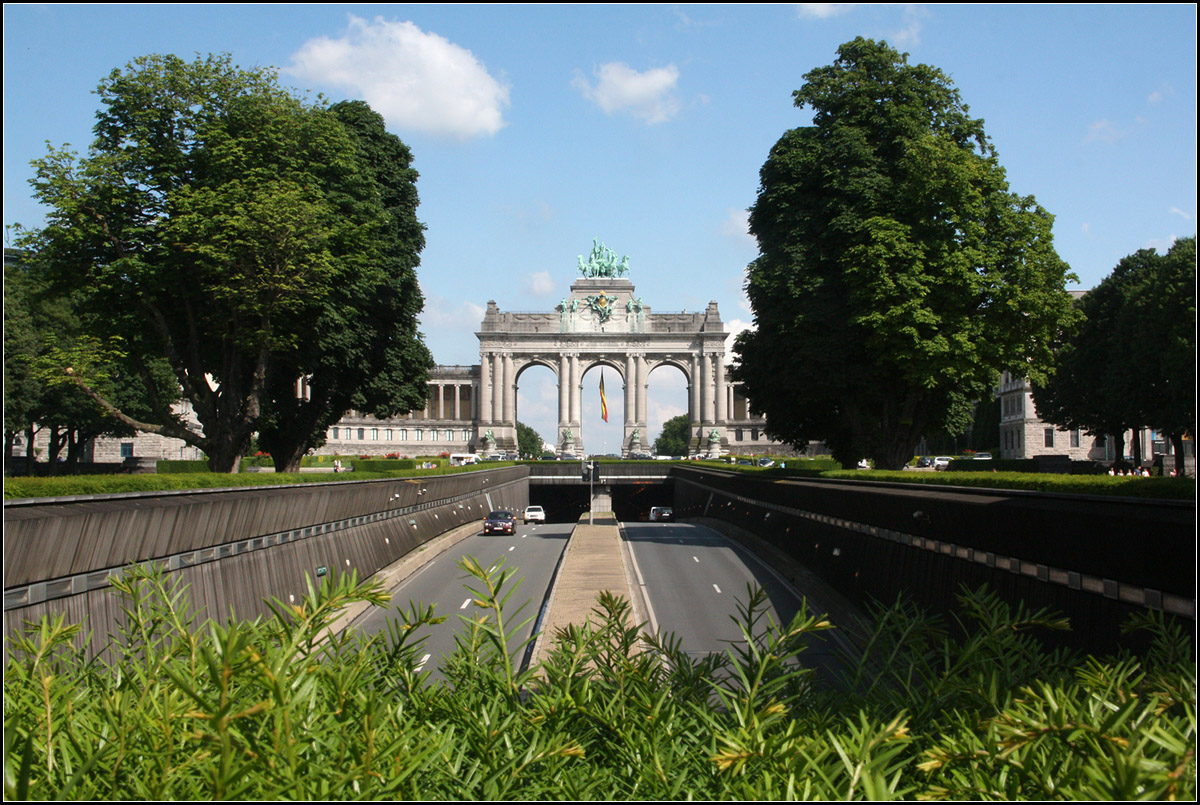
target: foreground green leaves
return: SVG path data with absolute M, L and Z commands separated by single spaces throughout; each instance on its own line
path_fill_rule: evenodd
M 838 679 L 822 678 L 805 666 L 804 650 L 832 625 L 804 611 L 788 624 L 772 623 L 762 591 L 750 591 L 738 618 L 744 637 L 724 655 L 692 657 L 670 635 L 642 635 L 623 599 L 601 595 L 592 622 L 563 630 L 542 665 L 522 669 L 512 570 L 463 563 L 476 606 L 460 627 L 457 652 L 443 665 L 444 682 L 432 682 L 420 662 L 423 630 L 441 621 L 428 606 L 398 611 L 386 634 L 370 638 L 328 630 L 337 613 L 352 601 L 387 602 L 378 584 L 326 579 L 297 603 L 273 602 L 270 618 L 194 625 L 186 596 L 159 573 L 138 569 L 119 582 L 126 624 L 97 662 L 83 660 L 81 627 L 48 618 L 11 640 L 4 685 L 5 797 L 12 799 L 819 799 L 1195 799 L 1195 678 L 1191 639 L 1178 629 L 1148 616 L 1130 626 L 1149 635 L 1148 651 L 1111 658 L 1080 658 L 1044 647 L 1037 636 L 1066 625 L 1049 613 L 1013 610 L 985 591 L 963 594 L 960 617 L 945 623 L 902 603 L 873 612 L 869 623 L 851 627 L 858 650 Z

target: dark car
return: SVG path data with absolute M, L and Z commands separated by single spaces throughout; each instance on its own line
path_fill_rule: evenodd
M 673 511 L 672 507 L 651 507 L 649 515 L 649 519 L 654 522 L 668 522 L 674 520 Z
M 485 521 L 484 528 L 484 534 L 500 533 L 515 534 L 515 518 L 513 513 L 509 511 L 500 510 L 489 513 Z

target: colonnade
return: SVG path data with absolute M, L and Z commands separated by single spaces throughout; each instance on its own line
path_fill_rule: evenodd
M 558 432 L 554 438 L 560 449 L 581 448 L 583 377 L 588 370 L 603 366 L 615 371 L 624 384 L 624 427 L 623 451 L 636 448 L 631 442 L 634 430 L 638 429 L 641 449 L 649 448 L 646 430 L 649 374 L 658 366 L 671 365 L 683 372 L 689 387 L 689 416 L 693 427 L 704 427 L 706 434 L 715 427 L 721 435 L 733 409 L 733 387 L 727 380 L 723 350 L 679 354 L 647 354 L 643 352 L 629 352 L 622 357 L 578 351 L 560 351 L 556 359 L 503 351 L 482 352 L 479 391 L 479 427 L 481 436 L 490 431 L 495 438 L 515 437 L 516 415 L 517 375 L 529 366 L 542 365 L 554 371 L 558 380 Z

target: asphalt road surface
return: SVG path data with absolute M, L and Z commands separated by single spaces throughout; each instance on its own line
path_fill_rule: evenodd
M 446 617 L 446 623 L 424 629 L 428 636 L 421 650 L 423 670 L 430 670 L 432 679 L 440 679 L 441 661 L 455 649 L 455 635 L 466 628 L 459 616 L 474 617 L 483 611 L 471 604 L 474 597 L 466 585 L 481 589 L 480 581 L 466 575 L 458 563 L 463 557 L 471 556 L 484 568 L 501 559 L 505 567 L 518 568 L 507 589 L 520 581 L 504 610 L 505 626 L 512 626 L 528 618 L 535 620 L 544 601 L 555 570 L 574 523 L 522 525 L 518 520 L 515 535 L 484 535 L 482 531 L 459 542 L 387 591 L 393 596 L 389 606 L 370 609 L 352 623 L 354 629 L 365 634 L 386 633 L 386 619 L 396 617 L 396 609 L 407 611 L 410 602 L 435 606 L 435 614 Z M 509 648 L 516 653 L 518 642 L 530 636 L 534 624 L 533 620 L 513 633 Z

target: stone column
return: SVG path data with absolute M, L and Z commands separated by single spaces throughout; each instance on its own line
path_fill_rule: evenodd
M 504 372 L 504 356 L 499 353 L 494 353 L 492 369 L 492 402 L 491 421 L 496 422 L 501 422 L 503 418 L 504 390 L 505 383 Z
M 625 409 L 624 420 L 627 427 L 636 421 L 638 395 L 637 390 L 635 358 L 632 354 L 627 354 L 625 360 L 625 384 L 624 388 L 625 400 L 624 405 Z
M 491 367 L 491 354 L 482 354 L 481 359 L 479 391 L 480 389 L 478 418 L 481 424 L 492 421 L 492 390 Z
M 581 385 L 580 360 L 578 355 L 570 355 L 570 386 L 569 390 L 570 398 L 570 418 L 573 426 L 579 426 L 581 422 Z
M 698 420 L 702 423 L 711 423 L 713 419 L 712 408 L 712 372 L 711 367 L 712 357 L 708 355 L 701 355 L 700 361 L 701 375 L 700 403 L 701 414 Z
M 715 419 L 717 423 L 724 424 L 727 420 L 728 402 L 724 360 L 722 355 L 719 354 L 713 357 L 716 362 L 716 379 L 715 392 L 716 406 Z
M 702 422 L 702 416 L 700 392 L 701 385 L 700 370 L 700 355 L 693 355 L 691 362 L 691 375 L 689 379 L 689 414 L 690 422 L 694 425 Z
M 647 416 L 648 384 L 648 373 L 645 355 L 638 355 L 635 363 L 637 398 L 637 403 L 635 419 L 635 424 L 645 432 Z
M 561 430 L 569 420 L 569 357 L 564 353 L 560 353 L 558 360 L 558 370 L 557 374 L 558 388 L 558 425 L 559 431 L 555 435 L 554 441 L 556 445 L 561 441 Z
M 504 360 L 503 418 L 505 426 L 511 425 L 515 427 L 515 382 L 513 360 L 512 355 L 505 355 Z
M 457 383 L 453 385 L 454 400 L 453 405 L 453 417 L 455 421 L 461 421 L 461 385 Z

